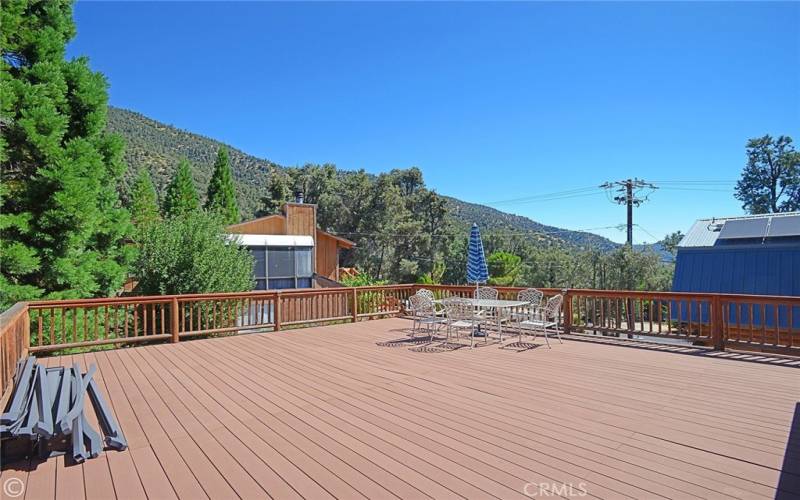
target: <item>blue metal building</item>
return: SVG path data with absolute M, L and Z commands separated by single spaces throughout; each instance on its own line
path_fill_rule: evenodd
M 800 296 L 800 212 L 726 218 L 701 219 L 695 223 L 679 244 L 672 290 L 678 292 L 705 292 L 764 295 Z M 766 322 L 768 326 L 773 323 L 772 314 L 766 314 Z M 754 322 L 760 325 L 760 318 L 754 313 Z M 800 325 L 800 319 L 796 315 L 793 323 Z M 779 323 L 787 320 L 780 314 Z

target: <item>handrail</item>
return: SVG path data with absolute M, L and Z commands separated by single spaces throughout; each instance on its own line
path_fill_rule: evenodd
M 29 353 L 53 352 L 68 349 L 162 341 L 177 342 L 185 338 L 287 328 L 313 324 L 364 320 L 402 314 L 409 296 L 421 288 L 428 288 L 440 296 L 456 295 L 470 296 L 475 288 L 470 285 L 443 285 L 399 284 L 390 285 L 154 296 L 134 296 L 88 299 L 49 300 L 18 303 L 0 315 L 0 388 L 8 390 L 17 360 Z M 800 297 L 672 292 L 542 288 L 546 298 L 563 292 L 565 298 L 561 322 L 565 331 L 574 335 L 608 335 L 639 338 L 658 337 L 672 338 L 722 349 L 727 347 L 800 355 Z M 497 287 L 502 298 L 514 297 L 523 287 Z
M 670 338 L 721 349 L 728 347 L 800 356 L 800 297 L 696 292 L 670 292 L 539 288 L 548 297 L 562 292 L 565 297 L 562 322 L 565 332 L 580 335 L 608 335 L 641 339 L 652 337 Z M 416 289 L 427 288 L 435 292 L 468 295 L 475 289 L 475 285 L 417 285 Z M 524 289 L 523 287 L 496 287 L 502 296 L 509 297 Z
M 10 393 L 12 378 L 16 369 L 17 361 L 28 355 L 29 339 L 29 331 L 28 302 L 19 302 L 0 314 L 0 395 L 0 411 L 4 408 Z
M 410 284 L 401 284 L 397 285 L 378 285 L 354 287 L 344 287 L 316 289 L 295 289 L 237 292 L 200 293 L 194 294 L 164 295 L 134 296 L 109 297 L 105 298 L 46 300 L 28 302 L 31 308 L 41 308 L 53 306 L 89 305 L 115 303 L 169 302 L 174 298 L 185 300 L 201 298 L 210 299 L 224 299 L 243 298 L 259 296 L 275 296 L 279 294 L 290 295 L 301 295 L 305 294 L 312 295 L 329 293 L 356 288 L 360 290 L 376 290 L 411 289 L 416 285 Z

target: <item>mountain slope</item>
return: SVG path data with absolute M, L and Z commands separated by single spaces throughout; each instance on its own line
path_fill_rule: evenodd
M 540 234 L 549 239 L 558 239 L 571 246 L 586 248 L 596 248 L 602 250 L 610 250 L 619 246 L 619 245 L 601 236 L 588 232 L 568 230 L 542 224 L 526 217 L 507 213 L 487 206 L 467 202 L 450 197 L 446 197 L 451 206 L 456 219 L 470 224 L 473 222 L 478 223 L 482 231 L 506 231 L 510 232 Z
M 193 176 L 200 193 L 204 195 L 212 172 L 217 150 L 222 145 L 229 149 L 231 165 L 237 186 L 237 197 L 243 218 L 251 218 L 259 207 L 259 201 L 263 195 L 270 169 L 282 167 L 270 161 L 254 157 L 221 142 L 162 123 L 135 112 L 109 106 L 108 121 L 108 130 L 121 135 L 126 141 L 125 159 L 129 167 L 124 183 L 127 190 L 141 167 L 149 168 L 158 192 L 162 192 L 172 176 L 180 159 L 185 156 L 194 166 Z M 447 197 L 453 215 L 457 222 L 466 226 L 476 221 L 483 230 L 522 233 L 531 233 L 541 239 L 560 242 L 566 246 L 610 250 L 619 245 L 601 236 L 590 233 L 563 229 L 541 224 L 525 217 L 510 214 L 485 206 Z
M 257 158 L 216 140 L 176 128 L 149 118 L 141 114 L 119 108 L 109 107 L 107 129 L 111 132 L 119 134 L 126 140 L 125 159 L 129 167 L 124 180 L 126 194 L 140 168 L 145 167 L 149 169 L 158 192 L 162 193 L 171 178 L 180 159 L 186 157 L 193 165 L 193 177 L 200 193 L 204 196 L 213 170 L 213 163 L 220 146 L 228 147 L 230 160 L 237 187 L 237 197 L 243 217 L 251 217 L 256 211 L 271 168 L 279 166 L 267 160 Z

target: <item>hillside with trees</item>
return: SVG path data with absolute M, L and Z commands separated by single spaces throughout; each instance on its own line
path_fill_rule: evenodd
M 127 199 L 127 192 L 133 184 L 136 173 L 142 167 L 148 168 L 159 193 L 163 193 L 181 159 L 188 159 L 193 166 L 192 176 L 200 192 L 205 192 L 210 181 L 219 148 L 227 149 L 236 189 L 236 195 L 242 219 L 247 219 L 264 212 L 263 200 L 267 186 L 274 184 L 270 177 L 273 173 L 279 176 L 286 172 L 285 168 L 268 160 L 257 158 L 218 141 L 159 122 L 138 113 L 114 107 L 109 107 L 108 130 L 124 137 L 126 141 L 125 159 L 130 167 L 123 183 L 124 189 L 123 197 Z M 491 230 L 530 233 L 532 238 L 541 240 L 543 245 L 570 246 L 586 249 L 593 248 L 610 251 L 618 245 L 601 236 L 585 232 L 567 230 L 541 224 L 523 216 L 513 215 L 482 205 L 467 202 L 449 197 L 444 197 L 454 221 L 460 227 L 468 227 L 475 221 L 484 229 Z M 335 169 L 335 176 L 342 177 L 355 174 Z M 290 192 L 272 197 L 279 198 L 292 196 Z
M 324 229 L 354 241 L 357 247 L 344 257 L 342 265 L 356 267 L 375 279 L 402 282 L 424 280 L 452 283 L 463 282 L 468 228 L 475 221 L 483 231 L 487 254 L 495 262 L 492 282 L 558 287 L 631 288 L 666 289 L 671 283 L 671 265 L 663 263 L 666 252 L 655 253 L 642 246 L 631 252 L 605 238 L 591 233 L 561 229 L 488 207 L 440 195 L 427 188 L 419 168 L 397 169 L 377 175 L 359 171 L 344 171 L 331 164 L 287 167 L 254 157 L 217 141 L 167 125 L 130 111 L 110 107 L 108 129 L 125 137 L 127 144 L 125 157 L 130 167 L 123 185 L 123 191 L 135 183 L 137 172 L 143 169 L 149 170 L 165 212 L 169 213 L 177 182 L 191 193 L 223 192 L 221 187 L 209 187 L 217 165 L 221 162 L 229 164 L 231 179 L 215 181 L 228 192 L 228 204 L 233 188 L 241 219 L 277 213 L 284 202 L 294 199 L 295 192 L 302 191 L 306 202 L 318 204 L 318 223 Z M 211 206 L 203 195 L 197 201 L 185 193 L 193 211 L 196 204 Z M 627 265 L 623 272 L 614 271 L 613 265 Z

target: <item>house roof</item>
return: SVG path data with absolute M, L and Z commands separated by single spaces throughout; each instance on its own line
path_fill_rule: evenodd
M 282 214 L 274 214 L 227 226 L 229 230 L 245 227 L 261 221 L 274 220 L 280 219 L 281 220 L 285 220 L 286 216 Z M 318 228 L 316 228 L 317 235 L 323 235 L 337 241 L 341 247 L 349 249 L 356 246 L 355 242 L 351 241 L 347 239 L 333 234 Z
M 763 227 L 768 228 L 772 225 L 772 221 L 776 219 L 781 219 L 781 227 L 795 226 L 794 221 L 797 221 L 797 229 L 791 234 L 782 234 L 782 236 L 791 236 L 800 235 L 800 212 L 786 212 L 788 213 L 765 214 L 745 216 L 725 217 L 710 218 L 700 219 L 696 221 L 681 241 L 678 246 L 682 248 L 693 247 L 714 247 L 723 232 L 722 230 L 726 223 L 733 221 L 754 221 L 765 220 L 766 222 Z M 764 238 L 770 236 L 766 229 L 760 237 Z M 785 219 L 789 224 L 784 223 Z M 728 226 L 732 228 L 733 224 Z M 774 227 L 778 227 L 777 223 Z
M 319 229 L 317 229 L 318 235 L 321 234 L 336 240 L 341 243 L 343 247 L 348 248 L 352 248 L 356 246 L 355 242 L 351 241 L 347 239 Z
M 274 214 L 272 215 L 264 216 L 234 224 L 227 226 L 229 229 L 236 228 L 249 225 L 253 223 L 253 222 L 264 221 L 272 219 L 285 219 L 285 215 L 279 214 Z

